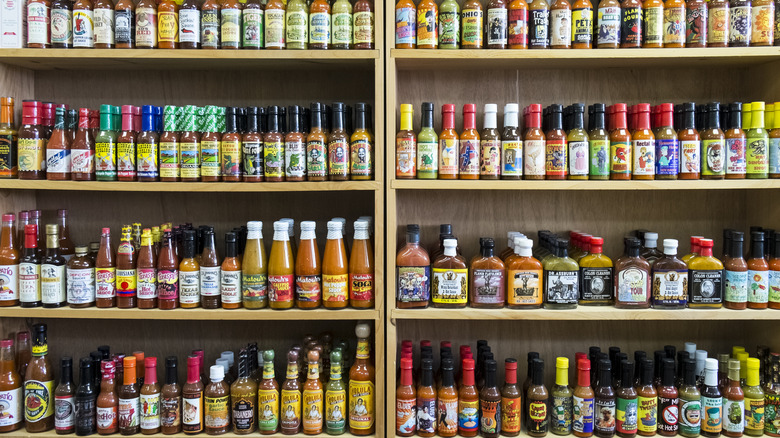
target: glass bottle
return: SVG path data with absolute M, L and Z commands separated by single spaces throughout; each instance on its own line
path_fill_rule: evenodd
M 468 301 L 468 275 L 469 271 L 464 258 L 456 253 L 457 239 L 444 239 L 444 253 L 440 256 L 432 263 L 431 267 L 433 278 L 431 292 L 431 297 L 434 307 L 459 308 L 465 307 Z M 399 281 L 403 280 L 399 274 Z
M 328 221 L 327 226 L 328 230 L 327 241 L 323 255 L 322 264 L 322 294 L 323 304 L 325 308 L 343 308 L 347 306 L 349 293 L 348 288 L 348 263 L 344 241 L 342 234 L 342 226 L 340 222 L 334 221 Z
M 97 432 L 101 435 L 109 435 L 118 432 L 118 396 L 116 392 L 116 380 L 115 382 L 116 368 L 112 359 L 101 360 L 102 379 L 100 381 L 100 391 L 96 402 L 97 408 Z
M 689 292 L 690 290 L 689 303 L 689 307 L 712 307 L 716 308 L 721 307 L 722 303 L 723 273 L 723 264 L 716 258 L 712 256 L 712 251 L 713 241 L 710 239 L 699 239 L 699 245 L 701 254 L 688 262 L 690 281 Z
M 75 432 L 75 392 L 76 386 L 73 381 L 72 362 L 72 357 L 61 357 L 60 376 L 60 380 L 54 392 L 54 411 L 61 413 L 58 417 L 54 416 L 54 428 L 57 434 L 70 434 Z M 25 421 L 30 421 L 26 417 Z
M 591 237 L 589 253 L 579 261 L 581 282 L 582 282 L 579 300 L 579 305 L 611 305 L 613 298 L 613 263 L 611 259 L 603 254 L 603 238 L 599 237 Z
M 579 295 L 578 291 L 579 283 L 579 264 L 568 256 L 568 245 L 569 241 L 566 239 L 557 239 L 555 246 L 555 251 L 554 256 L 543 262 L 544 274 L 545 308 L 554 309 L 576 309 Z
M 219 259 L 215 245 L 214 234 L 213 230 L 206 229 L 203 236 L 204 241 L 199 268 L 201 303 L 204 309 L 216 309 L 221 307 L 220 298 L 220 266 Z
M 526 397 L 528 400 L 528 412 L 527 416 L 529 420 L 527 428 L 528 435 L 532 437 L 541 437 L 546 436 L 549 426 L 550 416 L 548 408 L 549 402 L 549 394 L 547 389 L 544 384 L 544 363 L 541 359 L 537 358 L 532 360 L 532 376 L 531 383 L 526 393 Z
M 469 301 L 472 307 L 479 308 L 499 308 L 503 307 L 506 301 L 505 295 L 506 267 L 499 257 L 495 256 L 494 251 L 495 244 L 493 239 L 486 239 L 484 244 L 481 248 L 481 257 L 472 262 L 469 270 L 470 284 L 470 296 Z
M 630 132 L 627 128 L 626 111 L 626 104 L 620 103 L 611 106 L 612 124 L 609 136 L 610 140 L 610 180 L 628 180 L 631 176 L 631 169 L 633 161 L 631 157 L 632 150 L 631 145 L 632 136 Z M 601 17 L 598 22 L 601 23 Z M 599 13 L 601 15 L 601 9 Z
M 166 358 L 166 379 L 161 391 L 160 402 L 160 420 L 162 433 L 167 435 L 179 433 L 182 429 L 181 416 L 181 408 L 182 404 L 181 389 L 178 383 L 178 364 L 176 356 L 170 356 Z
M 634 238 L 629 238 L 625 240 L 625 254 L 615 261 L 615 306 L 619 308 L 648 308 L 649 304 L 651 287 L 650 282 L 650 265 L 639 253 L 640 247 L 640 243 L 638 239 Z
M 181 411 L 187 413 L 187 415 L 182 415 L 182 429 L 185 434 L 196 434 L 204 430 L 203 420 L 204 408 L 204 386 L 200 374 L 200 362 L 198 356 L 188 356 L 187 361 L 187 379 L 181 390 L 182 402 L 182 406 Z
M 729 383 L 723 394 L 723 434 L 727 436 L 736 437 L 742 436 L 745 428 L 745 421 L 743 415 L 745 415 L 745 409 L 744 394 L 740 384 L 740 371 L 741 365 L 739 359 L 731 359 L 729 362 Z
M 533 243 L 530 239 L 520 238 L 514 238 L 515 249 L 514 253 L 515 257 L 511 256 L 506 259 L 507 279 L 507 308 L 538 308 L 542 306 L 543 297 L 541 285 L 541 279 L 543 279 L 543 270 L 541 262 L 533 257 L 532 250 Z
M 688 268 L 687 264 L 676 257 L 678 242 L 674 239 L 664 239 L 663 244 L 664 248 L 663 257 L 659 259 L 653 264 L 652 271 L 653 278 L 652 283 L 652 303 L 654 308 L 685 308 L 687 303 L 688 291 Z
M 396 279 L 397 283 L 396 304 L 397 308 L 408 308 L 427 307 L 431 292 L 431 265 L 427 251 L 420 244 L 420 227 L 416 224 L 408 224 L 407 229 L 406 245 L 399 250 L 396 257 Z
M 634 369 L 635 365 L 633 361 L 624 360 L 620 362 L 620 385 L 617 389 L 616 394 L 616 434 L 622 438 L 632 438 L 637 435 L 638 423 L 637 413 L 638 407 L 638 394 L 634 386 Z
M 246 245 L 242 261 L 242 299 L 244 308 L 256 309 L 263 308 L 268 305 L 268 298 L 266 286 L 267 280 L 268 264 L 262 239 L 262 222 L 258 221 L 251 221 L 247 223 L 248 232 Z
M 370 326 L 365 323 L 357 323 L 355 331 L 358 341 L 355 359 L 349 373 L 349 395 L 348 404 L 350 408 L 349 428 L 352 435 L 368 435 L 373 434 L 375 430 L 376 394 L 374 390 L 375 380 L 375 369 L 370 360 L 369 338 L 370 334 Z
M 595 384 L 594 393 L 595 393 L 594 410 L 595 421 L 594 423 L 595 435 L 599 437 L 611 437 L 615 434 L 616 422 L 615 424 L 616 412 L 616 396 L 612 386 L 612 381 L 611 362 L 607 359 L 603 359 L 599 361 L 598 370 L 598 379 Z
M 573 419 L 573 393 L 571 389 L 568 385 L 569 363 L 568 358 L 562 357 L 556 358 L 556 376 L 555 383 L 552 388 L 552 399 L 550 425 L 551 431 L 556 435 L 571 435 Z
M 80 363 L 80 382 L 75 393 L 75 431 L 77 436 L 85 436 L 93 434 L 97 432 L 96 412 L 96 402 L 98 394 L 94 385 L 92 362 L 91 358 L 81 358 Z
M 177 32 L 178 38 L 178 48 L 185 49 L 199 49 L 201 46 L 201 12 L 197 1 L 191 0 L 184 0 L 178 8 Z
M 43 307 L 48 308 L 54 308 L 66 305 L 67 299 L 67 278 L 65 274 L 65 259 L 59 253 L 59 226 L 55 224 L 48 224 L 46 227 L 46 255 L 41 260 L 41 292 Z
M 179 260 L 176 254 L 171 229 L 166 227 L 163 234 L 164 241 L 157 260 L 157 296 L 159 308 L 165 310 L 175 309 L 178 305 L 179 287 Z
M 294 264 L 288 231 L 288 223 L 281 221 L 276 221 L 274 224 L 274 237 L 272 246 L 268 261 L 268 301 L 272 309 L 284 309 L 291 308 L 294 303 L 294 291 L 293 287 L 294 277 Z
M 140 415 L 139 390 L 137 385 L 136 372 L 136 357 L 132 356 L 128 356 L 123 358 L 123 385 L 119 386 L 118 390 L 119 402 L 118 411 L 119 419 L 118 423 L 120 434 L 125 435 L 137 434 L 140 430 Z
M 4 416 L 0 422 L 0 432 L 9 432 L 20 429 L 24 425 L 22 414 L 24 407 L 25 400 L 23 397 L 23 380 L 17 371 L 13 348 L 13 339 L 3 339 L 0 343 L 0 389 L 3 393 L 5 399 L 7 412 L 4 412 Z

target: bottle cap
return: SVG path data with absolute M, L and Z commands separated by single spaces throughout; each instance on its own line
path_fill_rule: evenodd
M 466 113 L 475 113 L 476 111 L 476 105 L 474 104 L 464 104 L 463 108 L 463 112 Z
M 15 217 L 15 215 L 13 214 L 3 214 L 2 217 L 2 221 L 5 222 L 10 222 L 14 221 Z
M 225 372 L 224 368 L 220 365 L 214 365 L 210 367 L 210 379 L 213 381 L 218 382 L 223 380 Z
M 444 247 L 453 248 L 457 247 L 457 243 L 458 243 L 457 239 L 444 239 L 443 244 Z
M 508 113 L 512 112 L 516 113 L 519 112 L 519 104 L 515 103 L 507 103 L 509 104 L 505 104 L 504 111 L 504 113 Z
M 247 230 L 249 231 L 262 232 L 262 222 L 260 221 L 250 221 L 248 222 L 247 223 Z
M 2 339 L 4 340 L 0 341 L 0 347 L 5 348 L 9 348 L 13 346 L 13 340 L 11 339 Z
M 315 231 L 316 227 L 316 222 L 312 221 L 301 221 L 300 224 L 301 232 L 308 231 Z
M 671 255 L 675 255 L 677 254 L 678 242 L 676 239 L 664 239 L 663 242 L 664 250 L 664 254 Z
M 485 104 L 484 108 L 484 112 L 487 113 L 496 113 L 497 111 L 497 104 L 488 103 L 490 104 Z
M 156 368 L 157 364 L 157 358 L 155 357 L 146 357 L 144 360 L 144 364 L 145 368 Z
M 568 368 L 569 366 L 569 359 L 565 357 L 557 357 L 556 360 L 556 367 L 559 368 Z

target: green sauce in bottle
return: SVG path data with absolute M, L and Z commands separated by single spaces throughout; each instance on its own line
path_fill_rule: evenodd
M 568 358 L 562 357 L 556 358 L 556 378 L 555 383 L 552 388 L 552 400 L 550 424 L 552 433 L 556 435 L 567 435 L 571 434 L 572 427 L 573 395 L 572 389 L 568 386 L 568 373 L 569 363 Z
M 460 36 L 460 9 L 457 0 L 444 0 L 439 7 L 439 42 L 439 49 L 458 49 Z
M 96 176 L 98 181 L 117 181 L 117 137 L 112 106 L 103 104 L 100 109 L 100 130 L 96 136 L 95 141 L 95 162 Z
M 433 128 L 433 116 L 434 104 L 430 102 L 423 102 L 422 106 L 421 129 L 417 137 L 417 179 L 438 179 L 438 137 Z
M 753 102 L 750 106 L 750 113 L 751 113 L 749 130 L 747 132 L 746 155 L 747 170 L 746 177 L 753 179 L 763 179 L 768 178 L 768 132 L 764 127 L 764 114 L 765 106 L 764 102 Z
M 746 384 L 743 389 L 744 393 L 745 419 L 745 434 L 751 436 L 761 436 L 764 432 L 765 420 L 764 416 L 765 410 L 765 395 L 763 390 L 760 385 L 759 373 L 760 367 L 760 360 L 756 358 L 747 358 L 747 369 Z
M 576 261 L 569 257 L 567 252 L 569 239 L 558 239 L 555 243 L 555 251 L 554 255 L 543 262 L 544 274 L 545 308 L 554 309 L 573 309 L 577 307 L 578 298 L 579 274 L 579 266 Z

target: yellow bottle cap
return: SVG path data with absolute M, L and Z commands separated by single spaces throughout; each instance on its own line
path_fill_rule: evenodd
M 732 349 L 732 353 L 731 357 L 733 358 L 737 358 L 737 354 L 745 351 L 745 347 L 739 346 L 733 346 Z
M 568 358 L 564 357 L 558 357 L 556 360 L 556 368 L 564 368 L 568 369 L 569 365 L 569 361 Z
M 401 113 L 413 113 L 413 108 L 412 104 L 401 104 L 400 109 Z
M 760 365 L 760 360 L 756 358 L 747 358 L 747 369 L 746 386 L 756 386 L 760 385 L 759 373 Z
M 752 102 L 750 105 L 750 110 L 753 111 L 764 111 L 765 109 L 765 102 L 759 101 L 757 102 Z
M 748 112 L 752 110 L 752 104 L 750 103 L 744 103 L 742 108 L 743 112 Z

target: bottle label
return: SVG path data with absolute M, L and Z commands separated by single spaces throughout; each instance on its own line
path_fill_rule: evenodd
M 196 304 L 200 302 L 200 280 L 199 271 L 179 271 L 179 299 L 181 304 Z
M 765 394 L 765 416 L 764 421 L 765 427 L 764 432 L 769 435 L 778 433 L 779 429 L 776 421 L 778 418 L 778 411 L 780 408 L 780 396 L 773 394 Z
M 709 7 L 708 16 L 708 23 L 707 40 L 708 44 L 728 44 L 729 10 L 727 7 Z
M 680 141 L 680 173 L 700 173 L 700 153 L 701 145 L 700 141 Z
M 618 302 L 639 303 L 647 302 L 649 289 L 649 277 L 648 272 L 634 267 L 630 267 L 618 272 L 616 276 L 616 293 Z
M 765 428 L 765 400 L 762 398 L 758 399 L 748 398 L 744 398 L 745 414 L 745 429 L 748 430 L 764 432 Z
M 502 269 L 473 269 L 471 273 L 471 289 L 473 293 L 472 303 L 478 303 L 493 304 L 498 303 L 503 304 L 505 301 L 505 271 Z
M 178 32 L 179 32 L 178 15 L 175 11 L 158 11 L 158 41 L 163 42 L 174 43 L 179 41 L 179 37 Z
M 22 406 L 25 402 L 22 396 L 23 392 L 22 386 L 18 388 L 6 391 L 0 391 L 0 403 L 4 408 L 3 413 L 0 417 L 0 426 L 9 426 L 17 424 L 22 421 Z
M 94 151 L 90 149 L 71 149 L 71 172 L 76 173 L 81 173 L 90 174 L 94 173 Z M 21 159 L 20 161 L 20 170 L 21 168 Z
M 49 44 L 49 6 L 41 2 L 31 2 L 27 4 L 27 40 L 28 44 Z
M 613 292 L 613 267 L 581 267 L 580 272 L 582 284 L 580 300 L 587 301 L 602 301 L 606 302 L 611 301 Z
M 265 48 L 284 48 L 285 44 L 285 9 L 270 9 L 265 11 Z
M 201 33 L 200 29 L 201 13 L 198 9 L 180 9 L 179 12 L 178 30 L 179 36 L 179 42 L 184 43 L 195 43 L 200 42 L 199 37 Z
M 96 288 L 96 298 L 112 298 L 116 296 L 116 288 L 115 284 L 116 280 L 115 275 L 115 268 L 111 267 L 104 268 L 95 268 Z
M 464 139 L 460 141 L 460 145 L 459 174 L 478 175 L 479 173 L 479 140 Z
M 598 36 L 598 44 L 600 45 L 604 44 L 615 45 L 619 44 L 620 40 L 621 20 L 621 10 L 619 6 L 611 6 L 598 8 L 598 25 L 599 29 Z
M 352 13 L 342 12 L 340 13 L 334 13 L 332 16 L 332 25 L 331 42 L 335 47 L 335 45 L 347 47 L 352 43 L 352 35 L 353 31 L 352 26 Z
M 499 140 L 482 140 L 480 145 L 481 149 L 480 159 L 481 157 L 480 171 L 480 175 L 487 176 L 493 176 L 497 177 L 500 175 L 501 167 L 501 145 Z
M 610 144 L 608 140 L 589 140 L 589 146 L 590 152 L 589 156 L 590 162 L 590 175 L 595 176 L 609 176 L 609 168 Z
M 610 172 L 613 174 L 631 174 L 631 148 L 629 142 L 610 142 L 611 158 L 611 163 Z
M 501 143 L 503 161 L 503 165 L 501 169 L 501 174 L 505 176 L 514 176 L 518 177 L 522 176 L 523 168 L 523 144 L 522 140 L 518 139 L 517 140 L 503 141 Z M 439 166 L 441 171 L 443 166 Z M 445 151 L 442 147 L 442 153 Z
M 680 399 L 679 402 L 680 411 L 679 422 L 679 433 L 687 435 L 700 434 L 701 428 L 702 405 L 700 400 L 688 400 Z
M 454 48 L 458 46 L 459 42 L 459 29 L 460 25 L 459 20 L 459 15 L 457 11 L 442 11 L 439 15 L 438 31 L 439 35 L 439 43 L 440 47 Z
M 403 44 L 415 44 L 416 40 L 415 12 L 415 8 L 410 8 L 406 7 L 396 9 L 396 26 L 395 39 L 396 45 Z
M 247 433 L 254 431 L 255 425 L 255 416 L 254 412 L 255 408 L 255 399 L 254 394 L 251 394 L 247 397 L 232 397 L 232 409 L 231 416 L 236 431 L 243 431 Z
M 203 415 L 203 393 L 201 393 L 196 397 L 183 397 L 182 410 L 182 425 L 190 426 L 188 429 L 200 430 L 202 426 L 201 422 Z
M 686 13 L 685 8 L 681 6 L 682 7 L 674 7 L 664 8 L 664 23 L 663 44 L 685 44 L 686 26 Z
M 752 22 L 751 37 L 751 45 L 769 45 L 773 44 L 774 38 L 774 30 L 773 21 L 775 14 L 775 4 L 771 1 L 769 4 L 761 5 L 753 5 L 751 11 L 752 17 L 751 24 Z
M 160 402 L 161 412 L 160 419 L 161 417 L 161 426 L 166 427 L 178 427 L 181 422 L 181 414 L 180 410 L 181 406 L 181 397 L 177 397 L 167 398 L 163 397 Z
M 706 21 L 708 16 L 706 3 L 699 6 L 688 7 L 686 15 L 686 43 L 688 46 L 695 45 L 706 45 L 707 39 L 707 25 Z
M 347 408 L 347 400 L 346 391 L 342 389 L 338 390 L 327 390 L 325 396 L 325 407 L 326 411 L 325 424 L 327 429 L 332 430 L 343 430 L 346 426 L 346 418 L 344 414 Z
M 199 271 L 200 287 L 200 295 L 205 296 L 220 296 L 220 272 L 221 268 L 219 266 L 215 267 L 207 267 L 201 266 Z
M 459 162 L 458 158 L 459 148 L 459 143 L 458 139 L 440 139 L 439 142 L 440 152 L 439 171 L 439 175 L 457 175 L 459 170 Z
M 528 41 L 528 10 L 524 8 L 522 9 L 510 9 L 508 13 L 508 44 L 511 46 L 516 46 L 527 47 Z
M 201 141 L 200 161 L 201 163 L 201 176 L 217 177 L 221 175 L 220 142 L 211 140 Z M 165 167 L 163 156 L 163 150 L 161 153 L 162 167 Z M 161 176 L 163 176 L 161 169 Z
M 329 302 L 346 302 L 348 299 L 348 274 L 329 275 L 323 274 L 322 277 L 322 288 L 323 292 L 322 299 Z
M 221 174 L 227 176 L 233 176 L 237 177 L 241 175 L 241 165 L 240 161 L 242 152 L 241 145 L 239 140 L 232 141 L 221 141 Z
M 242 24 L 241 19 L 242 17 L 240 9 L 230 8 L 225 8 L 221 10 L 221 28 L 222 46 L 237 47 L 241 46 L 241 38 L 242 34 L 241 29 Z
M 767 137 L 756 137 L 752 138 L 748 137 L 746 152 L 747 158 L 747 174 L 765 174 L 768 172 Z
M 116 292 L 117 296 L 131 297 L 136 295 L 137 290 L 136 277 L 136 269 L 116 269 Z
M 771 270 L 769 273 L 769 291 L 768 298 L 769 302 L 780 302 L 780 271 Z M 22 293 L 24 292 L 24 288 L 22 288 Z
M 17 142 L 16 135 L 4 134 L 0 134 L 0 177 L 11 178 L 12 174 L 11 170 L 13 167 L 17 167 L 17 160 L 16 156 L 17 152 Z
M 626 399 L 618 397 L 616 400 L 616 408 L 615 427 L 617 432 L 623 434 L 632 434 L 636 433 L 638 426 L 638 402 L 636 398 L 630 399 Z M 605 421 L 601 413 L 599 413 L 599 423 Z
M 748 270 L 748 302 L 753 303 L 767 303 L 768 301 L 769 284 L 768 277 L 769 271 L 764 271 Z
M 462 31 L 461 44 L 462 48 L 481 48 L 483 44 L 483 11 L 480 9 L 463 9 L 462 14 Z
M 220 274 L 220 287 L 221 301 L 224 303 L 232 303 L 230 304 L 240 303 L 242 299 L 241 292 L 241 278 L 242 274 L 241 271 L 228 271 L 222 270 Z
M 404 399 L 396 398 L 396 432 L 404 434 L 412 434 L 416 433 L 417 419 L 416 411 L 417 407 L 415 398 L 409 399 Z
M 118 419 L 119 428 L 126 428 L 138 426 L 140 425 L 139 414 L 140 407 L 139 402 L 139 397 L 128 399 L 119 398 L 118 408 L 119 420 Z
M 28 380 L 24 382 L 24 418 L 27 423 L 35 423 L 45 419 L 53 415 L 55 404 L 52 398 L 54 387 L 54 380 L 43 382 L 35 380 Z M 70 407 L 71 423 L 74 412 L 71 397 Z
M 72 28 L 73 19 L 71 10 L 65 9 L 52 9 L 50 18 L 51 26 L 51 44 L 72 44 L 73 37 Z
M 161 142 L 159 147 L 160 153 L 160 177 L 165 178 L 178 178 L 180 175 L 180 165 L 178 160 L 179 154 L 179 145 L 175 142 Z M 201 152 L 205 155 L 207 152 L 206 148 Z M 207 142 L 203 142 L 203 146 L 206 147 Z M 206 167 L 204 161 L 204 176 Z
M 546 145 L 546 175 L 565 176 L 567 171 L 567 165 L 568 161 L 566 140 L 547 140 Z
M 570 9 L 554 9 L 550 11 L 550 18 L 551 22 L 550 29 L 550 42 L 551 46 L 570 46 L 571 42 L 571 28 L 572 18 Z
M 586 141 L 576 141 L 568 143 L 569 151 L 569 175 L 583 176 L 588 175 L 589 166 L 588 165 L 589 143 Z
M 19 171 L 40 171 L 46 169 L 46 163 L 45 140 L 41 139 L 18 138 L 17 144 L 19 165 Z M 31 5 L 38 4 L 40 3 L 31 3 Z M 28 30 L 30 25 L 28 20 Z M 28 41 L 28 43 L 33 43 L 33 41 Z
M 368 176 L 372 175 L 373 164 L 372 157 L 373 154 L 371 142 L 366 139 L 357 139 L 359 140 L 352 141 L 350 145 L 351 152 L 350 169 L 350 174 L 354 176 Z M 434 145 L 434 150 L 437 150 L 436 145 Z M 300 161 L 303 163 L 304 160 Z
M 616 399 L 604 399 L 596 398 L 594 403 L 595 407 L 595 427 L 596 433 L 613 435 L 616 426 L 615 422 L 616 414 Z
M 550 414 L 550 421 L 551 429 L 554 434 L 567 434 L 571 433 L 572 397 L 564 397 L 552 396 L 552 408 Z
M 66 284 L 65 267 L 61 266 L 46 264 L 41 265 L 41 292 L 43 304 L 57 304 L 66 302 Z
M 294 275 L 268 275 L 268 294 L 270 302 L 291 302 L 294 298 L 294 285 Z M 346 288 L 346 275 L 344 275 L 344 285 Z M 327 289 L 323 287 L 325 294 L 327 294 Z M 323 299 L 328 300 L 329 298 L 324 296 Z M 345 300 L 337 300 L 341 302 Z M 323 276 L 324 281 L 326 276 Z M 344 293 L 346 297 L 346 290 Z
M 306 156 L 308 175 L 311 177 L 322 177 L 327 175 L 327 159 L 326 161 L 327 154 L 326 145 L 321 141 L 317 140 L 307 141 L 307 158 Z
M 640 396 L 637 398 L 638 410 L 638 432 L 655 432 L 657 428 L 657 397 L 644 397 Z
M 67 300 L 69 304 L 79 304 L 94 303 L 96 296 L 96 277 L 94 268 L 79 269 L 67 268 Z
M 701 397 L 701 406 L 703 410 L 703 414 L 701 424 L 701 431 L 709 433 L 720 433 L 722 429 L 723 413 L 723 404 L 725 400 L 720 397 L 710 398 L 712 397 Z
M 301 419 L 301 393 L 297 390 L 283 390 L 281 392 L 281 406 L 282 416 L 281 425 L 282 429 L 296 429 L 299 427 Z
M 148 395 L 140 394 L 140 423 L 141 429 L 156 429 L 161 426 L 160 419 L 160 393 Z
M 180 142 L 179 153 L 180 172 L 181 178 L 193 178 L 200 179 L 200 164 L 199 160 L 200 146 L 199 142 L 195 141 L 189 141 L 185 142 Z
M 529 45 L 534 48 L 547 48 L 549 44 L 549 9 L 537 9 L 535 10 L 530 10 L 529 31 Z
M 136 152 L 135 143 L 119 142 L 117 145 L 117 166 L 118 176 L 123 177 L 133 177 L 136 173 Z
M 75 426 L 75 413 L 76 409 L 74 396 L 55 396 L 54 405 L 54 416 L 55 430 L 63 431 L 67 431 L 71 429 Z
M 134 9 L 127 9 L 125 10 L 117 10 L 115 13 L 115 28 L 114 35 L 117 44 L 129 44 L 133 42 L 135 34 L 135 26 Z
M 69 149 L 46 149 L 46 167 L 48 173 L 69 173 L 71 170 L 71 158 Z
M 355 274 L 349 273 L 349 288 L 350 300 L 369 301 L 373 299 L 374 295 L 374 274 Z
M 633 166 L 633 175 L 653 175 L 655 167 L 655 140 L 633 140 L 633 155 L 634 159 Z
M 424 178 L 435 179 L 437 175 L 438 165 L 438 143 L 421 141 L 417 145 L 417 172 L 418 178 Z
M 116 142 L 99 142 L 95 144 L 95 164 L 97 177 L 112 178 L 116 177 L 117 166 L 116 165 Z
M 477 431 L 479 426 L 479 400 L 467 401 L 461 399 L 458 403 L 458 427 L 461 432 Z M 545 421 L 546 419 L 546 412 L 545 414 Z
M 19 299 L 19 271 L 20 265 L 17 264 L 13 265 L 6 265 L 0 266 L 0 301 L 10 301 Z
M 769 138 L 769 151 L 768 155 L 769 157 L 768 172 L 771 174 L 776 174 L 780 173 L 780 138 Z
M 576 304 L 579 296 L 578 292 L 579 276 L 579 271 L 567 271 L 545 270 L 545 288 L 546 302 L 557 304 Z
M 279 418 L 279 395 L 278 390 L 272 390 L 260 389 L 258 392 L 258 429 L 261 431 L 276 431 L 278 426 Z
M 736 6 L 730 8 L 729 44 L 734 45 L 738 45 L 747 46 L 750 41 L 750 34 L 752 29 L 751 24 L 751 6 Z
M 593 10 L 590 8 L 579 8 L 572 11 L 572 43 L 588 44 L 592 44 L 593 36 Z
M 525 148 L 524 153 L 524 171 L 525 175 L 541 176 L 545 174 L 545 161 L 546 157 L 545 152 L 545 140 L 526 140 L 524 143 Z
M 397 272 L 397 300 L 401 302 L 426 302 L 430 300 L 431 288 L 430 282 L 431 276 L 431 270 L 430 266 L 413 267 L 401 266 L 396 268 Z
M 318 275 L 299 275 L 295 277 L 295 295 L 297 301 L 306 302 L 318 302 L 322 297 L 322 290 L 321 285 L 322 277 Z
M 432 299 L 434 303 L 466 304 L 468 300 L 468 269 L 443 269 L 433 268 L 432 294 Z
M 242 294 L 243 300 L 257 302 L 266 300 L 267 290 L 266 284 L 268 279 L 266 274 L 251 274 L 243 273 L 241 282 L 242 288 Z
M 40 285 L 41 281 L 40 272 L 40 265 L 31 263 L 21 263 L 19 266 L 19 289 L 20 301 L 26 303 L 38 302 L 41 301 L 41 294 Z
M 631 45 L 639 48 L 642 40 L 642 8 L 641 7 L 633 7 L 621 8 L 621 25 L 620 34 L 621 44 Z
M 437 23 L 435 23 L 436 11 L 436 5 L 432 8 L 419 7 L 417 11 L 416 28 L 417 26 L 417 46 L 430 45 L 436 47 L 438 43 L 437 30 Z
M 542 278 L 542 270 L 509 270 L 507 276 L 509 286 L 507 299 L 508 305 L 538 305 L 542 303 L 542 299 L 540 279 Z
M 702 175 L 724 175 L 724 147 L 725 149 L 724 140 L 717 139 L 719 140 L 702 140 Z
M 158 148 L 156 144 L 144 143 L 139 143 L 137 146 L 137 170 L 139 178 L 155 178 L 159 176 L 158 159 Z
M 328 145 L 329 157 L 329 175 L 334 176 L 338 176 L 340 175 L 344 176 L 349 174 L 349 161 L 350 149 L 349 145 L 345 140 L 337 139 L 333 141 L 330 141 Z
M 722 282 L 723 270 L 691 270 L 689 274 L 691 281 L 691 303 L 698 304 L 716 304 L 722 302 Z
M 500 400 L 492 401 L 481 399 L 480 402 L 480 432 L 486 434 L 497 434 L 501 432 L 501 420 L 502 416 Z M 423 430 L 420 425 L 420 432 L 432 431 L 435 432 L 435 428 L 431 428 L 428 430 Z M 435 409 L 435 400 L 431 400 L 430 408 Z M 418 412 L 418 424 L 420 417 L 423 415 Z M 569 398 L 567 403 L 571 404 L 571 399 Z M 435 424 L 435 419 L 431 415 L 433 421 Z M 433 410 L 434 415 L 435 417 L 435 410 Z M 418 404 L 418 410 L 420 407 Z
M 740 433 L 744 432 L 745 422 L 745 404 L 744 400 L 735 401 L 733 400 L 723 399 L 723 429 L 725 432 Z
M 203 48 L 218 48 L 220 37 L 220 25 L 219 10 L 205 10 L 201 12 L 201 43 Z
M 594 426 L 594 398 L 584 398 L 573 396 L 572 424 L 572 428 L 575 432 L 592 434 Z M 617 416 L 618 426 L 620 423 L 620 403 L 622 399 L 617 399 Z
M 317 390 L 304 390 L 302 396 L 302 404 L 303 426 L 304 430 L 319 430 L 322 426 L 323 420 L 322 416 L 323 408 L 323 392 L 322 388 Z
M 487 23 L 488 27 L 487 32 L 487 45 L 507 45 L 507 8 L 492 8 L 487 10 Z
M 106 408 L 102 407 L 97 407 L 96 414 L 97 427 L 99 431 L 101 430 L 112 429 L 117 427 L 117 407 L 115 406 Z
M 178 270 L 159 270 L 157 273 L 157 295 L 159 299 L 176 300 L 178 297 L 179 289 L 178 291 L 179 284 L 178 280 L 179 274 Z
M 230 422 L 229 417 L 229 396 L 225 396 L 221 397 L 205 397 L 204 402 L 204 426 L 210 428 L 220 428 L 228 426 Z
M 456 434 L 458 429 L 458 400 L 457 396 L 453 398 L 444 398 L 440 397 L 438 400 L 438 427 L 439 435 L 443 436 L 449 434 Z M 512 409 L 518 410 L 513 414 L 516 416 L 517 426 L 513 430 L 519 431 L 520 407 L 520 399 L 505 399 L 514 404 Z M 501 409 L 504 414 L 503 421 L 511 421 L 505 409 Z M 505 430 L 510 431 L 503 427 L 507 425 L 505 422 L 502 426 Z
M 676 306 L 683 306 L 687 303 L 688 289 L 688 270 L 669 270 L 653 269 L 653 275 L 652 290 L 653 302 L 655 305 Z
M 136 47 L 156 47 L 157 29 L 157 12 L 155 8 L 136 8 Z
M 350 428 L 361 430 L 365 430 L 370 429 L 373 425 L 375 420 L 374 415 L 374 383 L 370 381 L 349 380 L 349 422 Z M 358 350 L 358 357 L 360 357 L 360 350 Z
M 658 175 L 677 175 L 679 171 L 679 162 L 678 158 L 679 154 L 679 144 L 677 139 L 659 139 L 655 141 L 656 149 L 656 162 L 655 173 Z
M 280 141 L 272 141 L 270 142 L 265 142 L 264 147 L 264 157 L 265 175 L 267 178 L 274 177 L 284 177 L 284 143 Z
M 73 10 L 73 47 L 78 48 L 92 48 L 94 45 L 94 25 L 93 10 Z
M 500 406 L 501 418 L 500 430 L 509 433 L 520 432 L 522 404 L 520 397 L 514 398 L 502 397 Z M 438 418 L 442 419 L 439 425 L 439 429 L 440 435 L 447 432 L 449 425 L 440 424 L 454 420 L 448 416 L 449 412 L 440 399 L 439 404 L 439 414 Z
M 644 27 L 644 43 L 661 45 L 663 43 L 664 31 L 663 32 L 664 19 L 663 12 L 664 8 L 661 6 L 657 7 L 644 8 L 642 11 L 642 20 Z
M 243 165 L 244 176 L 262 177 L 264 175 L 263 148 L 263 143 L 258 141 L 246 141 L 242 143 L 243 157 L 242 161 Z
M 679 398 L 668 398 L 658 396 L 658 431 L 673 433 L 677 433 L 679 427 L 678 423 L 679 415 Z
M 140 268 L 136 270 L 136 275 L 137 295 L 138 299 L 152 299 L 157 297 L 156 276 L 156 270 L 153 268 Z

